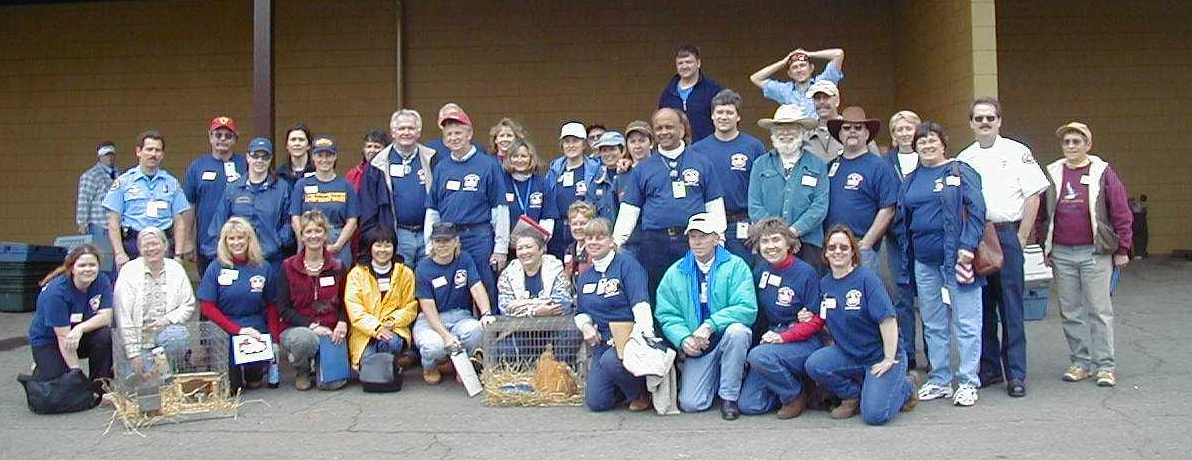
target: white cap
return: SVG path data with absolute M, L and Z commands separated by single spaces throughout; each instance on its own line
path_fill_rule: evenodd
M 839 89 L 835 83 L 826 79 L 820 79 L 810 86 L 806 92 L 806 97 L 813 98 L 816 93 L 822 92 L 832 97 L 839 96 Z
M 685 233 L 689 233 L 694 230 L 709 234 L 723 234 L 725 230 L 710 213 L 698 213 L 690 217 Z
M 568 122 L 562 125 L 559 137 L 560 140 L 568 136 L 573 136 L 582 139 L 587 139 L 587 130 L 583 123 L 571 121 L 573 122 Z

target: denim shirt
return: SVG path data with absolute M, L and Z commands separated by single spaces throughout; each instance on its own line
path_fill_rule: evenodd
M 983 196 L 980 175 L 970 166 L 958 160 L 954 160 L 947 167 L 951 169 L 946 177 L 955 177 L 959 171 L 960 181 L 958 186 L 946 185 L 942 193 L 938 194 L 945 210 L 944 234 L 945 272 L 954 279 L 958 249 L 967 249 L 975 253 L 983 234 L 986 208 Z M 909 185 L 921 168 L 916 168 L 905 179 L 899 189 L 897 212 L 901 218 L 900 223 L 899 241 L 908 273 L 914 273 L 913 246 L 910 242 L 910 210 L 905 207 L 905 196 Z M 985 278 L 976 274 L 974 284 L 978 286 L 985 286 Z M 962 213 L 966 207 L 968 214 L 967 219 L 962 221 Z
M 780 155 L 773 150 L 755 160 L 750 178 L 748 198 L 750 221 L 755 222 L 768 217 L 779 217 L 796 229 L 802 242 L 822 247 L 824 235 L 822 225 L 827 214 L 829 195 L 829 182 L 826 165 L 819 157 L 804 149 L 790 176 L 786 178 Z

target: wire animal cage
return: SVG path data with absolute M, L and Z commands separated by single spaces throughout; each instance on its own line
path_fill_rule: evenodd
M 170 325 L 160 329 L 117 326 L 114 330 L 113 341 L 114 377 L 110 388 L 117 415 L 127 427 L 142 427 L 162 421 L 177 422 L 235 416 L 239 405 L 238 395 L 231 394 L 229 386 L 229 339 L 227 334 L 215 324 L 205 321 L 189 321 L 181 325 Z
M 552 406 L 581 405 L 583 401 L 583 390 L 588 368 L 589 351 L 574 323 L 571 315 L 551 317 L 516 317 L 498 316 L 493 323 L 484 330 L 482 345 L 484 351 L 481 380 L 485 388 L 486 404 L 493 406 Z

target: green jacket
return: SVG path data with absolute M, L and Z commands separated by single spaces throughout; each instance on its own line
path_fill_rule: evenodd
M 720 337 L 730 324 L 740 323 L 750 328 L 755 321 L 758 309 L 751 269 L 745 261 L 729 252 L 722 246 L 717 246 L 713 263 L 708 275 L 709 283 L 709 318 L 703 321 L 712 327 L 715 337 Z M 681 347 L 683 341 L 702 325 L 699 319 L 697 268 L 695 258 L 689 250 L 684 257 L 668 268 L 658 287 L 655 315 L 663 334 L 670 343 L 677 348 Z

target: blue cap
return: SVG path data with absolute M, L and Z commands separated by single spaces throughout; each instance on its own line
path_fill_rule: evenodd
M 611 146 L 618 146 L 625 147 L 626 143 L 625 138 L 622 134 L 616 131 L 605 131 L 593 146 L 593 148 L 599 149 L 600 147 Z
M 252 139 L 249 144 L 248 148 L 248 152 L 250 153 L 258 151 L 263 151 L 268 152 L 271 156 L 273 153 L 273 148 L 272 144 L 270 140 L 262 137 L 258 137 Z
M 317 135 L 313 140 L 311 154 L 329 153 L 333 154 L 337 154 L 337 150 L 335 142 L 331 137 L 324 135 Z

